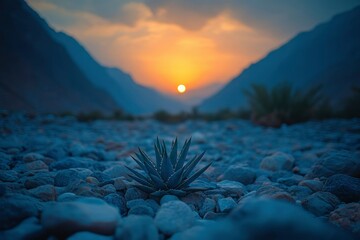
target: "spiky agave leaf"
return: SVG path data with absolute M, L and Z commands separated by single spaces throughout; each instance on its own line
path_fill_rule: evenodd
M 191 142 L 191 137 L 189 140 L 185 140 L 185 142 L 178 159 L 176 163 L 175 169 L 178 170 L 183 167 L 184 161 L 185 163 L 186 156 L 188 152 Z
M 134 170 L 126 166 L 125 166 L 128 170 L 134 174 L 135 175 L 130 175 L 130 177 L 134 179 L 136 181 L 144 185 L 151 186 L 153 185 L 151 181 L 141 174 Z
M 139 166 L 147 175 L 147 177 L 133 169 L 127 168 L 132 174 L 128 175 L 139 184 L 134 186 L 144 191 L 150 193 L 154 196 L 162 196 L 166 194 L 171 194 L 179 196 L 182 196 L 189 192 L 205 190 L 207 188 L 192 187 L 188 185 L 192 182 L 208 169 L 211 163 L 200 169 L 191 175 L 191 174 L 206 152 L 204 152 L 199 155 L 195 155 L 190 161 L 186 162 L 186 158 L 191 142 L 191 138 L 186 140 L 180 152 L 179 156 L 177 156 L 177 137 L 172 143 L 170 154 L 167 153 L 165 141 L 161 141 L 157 138 L 154 144 L 156 160 L 155 162 L 139 147 L 139 153 L 135 153 L 137 158 L 133 157 L 134 161 L 136 161 Z
M 166 184 L 167 184 L 168 187 L 171 188 L 171 189 L 176 187 L 180 183 L 183 176 L 184 168 L 182 168 L 180 169 L 171 175 Z
M 175 140 L 172 145 L 172 148 L 170 154 L 170 158 L 172 165 L 172 166 L 174 169 L 177 161 L 177 138 L 175 138 Z
M 200 161 L 203 156 L 204 156 L 205 152 L 205 150 L 203 153 L 198 156 L 197 155 L 190 161 L 184 166 L 184 178 L 188 177 L 191 172 L 192 172 L 195 167 Z
M 168 156 L 164 154 L 163 159 L 161 166 L 161 176 L 164 181 L 164 182 L 168 182 L 167 181 L 172 174 L 174 173 L 174 169 L 173 168 L 170 160 Z
M 183 181 L 178 187 L 179 188 L 184 188 L 186 187 L 197 178 L 204 172 L 206 171 L 208 167 L 211 167 L 209 166 L 213 163 L 210 163 L 208 164 L 204 167 L 201 169 L 200 169 L 196 172 L 190 177 Z
M 154 145 L 155 152 L 156 162 L 156 169 L 159 170 L 161 165 L 162 159 L 162 157 L 159 149 L 156 143 Z

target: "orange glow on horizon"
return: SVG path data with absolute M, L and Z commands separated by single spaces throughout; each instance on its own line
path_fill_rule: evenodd
M 111 22 L 99 16 L 86 12 L 67 11 L 51 3 L 39 3 L 31 1 L 35 7 L 49 14 L 61 14 L 74 20 L 74 24 L 53 26 L 58 30 L 65 31 L 80 41 L 102 65 L 118 67 L 132 76 L 135 81 L 145 86 L 155 88 L 161 92 L 175 96 L 179 94 L 177 88 L 179 84 L 185 85 L 188 90 L 197 89 L 213 83 L 223 83 L 227 82 L 237 75 L 252 62 L 263 56 L 264 52 L 280 43 L 279 39 L 257 31 L 241 22 L 232 18 L 225 12 L 208 20 L 203 28 L 196 30 L 185 29 L 175 24 L 162 22 L 154 20 L 152 13 L 144 4 L 138 3 L 123 6 L 126 11 L 132 11 L 140 16 L 138 21 L 134 25 L 130 26 L 115 22 Z

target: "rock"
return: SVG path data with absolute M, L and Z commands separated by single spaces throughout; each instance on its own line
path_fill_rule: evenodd
M 42 154 L 36 153 L 29 153 L 23 156 L 23 161 L 28 163 L 31 162 L 39 160 L 44 160 L 44 156 Z
M 321 181 L 317 180 L 304 180 L 299 183 L 299 186 L 305 186 L 312 190 L 313 192 L 317 192 L 322 190 L 323 186 L 323 183 Z
M 93 184 L 89 184 L 82 180 L 77 180 L 73 182 L 70 182 L 68 186 L 66 186 L 64 191 L 69 192 L 75 193 L 77 195 L 87 197 L 99 197 L 99 198 L 103 196 L 103 190 L 98 186 Z
M 58 143 L 55 143 L 44 151 L 44 155 L 48 157 L 52 158 L 56 160 L 59 160 L 65 158 L 67 155 L 67 151 L 66 146 L 62 143 L 56 142 Z
M 223 180 L 223 181 L 217 183 L 218 187 L 219 187 L 226 190 L 227 192 L 235 194 L 240 197 L 246 194 L 247 192 L 245 187 L 242 183 L 234 181 L 227 180 Z
M 38 172 L 35 176 L 27 177 L 26 177 L 24 184 L 27 189 L 30 189 L 38 187 L 44 185 L 51 184 L 49 185 L 54 185 L 54 179 L 50 172 Z
M 271 185 L 265 186 L 267 185 L 260 187 L 256 192 L 256 196 L 259 197 L 261 197 L 273 199 L 284 200 L 289 202 L 294 203 L 295 201 L 291 196 L 290 194 L 279 188 Z
M 279 178 L 277 180 L 278 183 L 283 184 L 287 186 L 289 186 L 298 185 L 299 183 L 303 178 L 302 176 L 296 175 L 292 175 L 291 177 L 287 177 Z
M 194 211 L 192 212 L 195 219 L 196 220 L 194 224 L 197 225 L 197 224 L 201 224 L 202 219 L 197 211 Z
M 158 231 L 156 227 L 152 218 L 148 216 L 136 215 L 130 215 L 129 217 L 123 218 L 116 230 L 115 237 L 116 240 L 124 240 L 122 239 L 131 240 L 156 240 L 160 239 Z
M 172 236 L 171 239 L 172 240 L 186 240 L 190 238 L 195 235 L 199 235 L 203 230 L 204 232 L 204 227 L 202 226 L 195 226 L 193 227 L 188 229 L 182 232 L 177 233 Z
M 254 183 L 255 184 L 259 184 L 261 185 L 265 183 L 270 183 L 271 181 L 267 176 L 261 175 L 257 177 Z
M 199 215 L 203 217 L 207 212 L 213 212 L 215 210 L 216 206 L 216 201 L 212 199 L 208 198 L 206 198 L 203 203 L 199 211 Z
M 119 191 L 125 190 L 127 188 L 125 183 L 124 182 L 121 178 L 116 178 L 115 177 L 114 182 L 113 184 L 116 190 Z
M 139 206 L 147 205 L 147 202 L 143 199 L 133 199 L 135 200 L 131 200 L 126 203 L 127 208 L 129 208 L 129 209 L 134 207 Z
M 323 190 L 324 191 L 330 192 L 334 194 L 340 199 L 345 202 L 355 202 L 360 200 L 360 180 L 359 178 L 355 178 L 347 175 L 341 174 L 336 174 L 327 179 L 327 180 L 324 185 Z
M 5 197 L 0 198 L 1 213 L 0 216 L 0 230 L 5 230 L 11 228 L 15 226 L 28 217 L 37 216 L 39 212 L 43 205 L 36 199 L 32 197 L 24 195 L 18 194 L 14 194 L 12 195 L 8 195 Z
M 316 164 L 314 164 L 309 173 L 305 177 L 308 179 L 312 179 L 318 177 L 329 177 L 335 174 L 344 174 L 356 177 L 360 177 L 360 156 L 345 150 L 340 151 L 332 151 L 328 152 L 321 157 Z
M 105 159 L 104 152 L 100 150 L 95 147 L 90 146 L 81 144 L 79 143 L 74 143 L 70 146 L 69 151 L 72 156 L 75 156 L 86 157 L 99 161 L 104 161 Z
M 39 222 L 39 220 L 35 217 L 31 217 L 22 221 L 20 224 L 13 228 L 9 230 L 2 232 L 0 232 L 0 238 L 5 240 L 8 239 L 10 240 L 15 239 L 44 239 L 46 238 L 46 234 Z
M 336 206 L 340 204 L 340 202 L 336 196 L 328 192 L 317 192 L 313 194 L 304 199 L 301 203 L 304 208 L 315 215 L 316 216 L 323 216 L 329 213 L 336 208 Z
M 250 168 L 237 165 L 234 166 L 230 166 L 225 172 L 221 177 L 220 175 L 220 180 L 228 180 L 240 182 L 246 185 L 251 184 L 255 181 L 256 177 L 256 172 L 252 169 Z
M 96 178 L 99 182 L 103 182 L 106 181 L 111 180 L 111 177 L 107 174 L 104 173 L 100 171 L 95 171 L 89 176 Z
M 149 207 L 151 207 L 153 209 L 154 213 L 156 213 L 160 207 L 160 206 L 155 200 L 151 199 L 146 199 L 145 201 Z
M 122 196 L 116 193 L 112 193 L 105 196 L 104 199 L 107 203 L 113 206 L 117 207 L 120 212 L 121 215 L 125 215 L 127 211 L 126 202 L 125 198 Z
M 39 199 L 43 201 L 55 201 L 57 196 L 56 191 L 53 185 L 47 184 L 48 185 L 43 185 L 29 190 L 30 195 Z
M 160 205 L 164 205 L 162 204 L 172 201 L 180 200 L 179 199 L 177 196 L 171 195 L 165 195 L 161 198 L 160 203 Z
M 286 170 L 291 171 L 294 164 L 294 160 L 293 156 L 290 155 L 282 152 L 276 152 L 270 156 L 266 157 L 262 160 L 260 164 L 260 168 L 263 169 L 273 171 Z
M 85 240 L 83 239 L 90 240 L 113 240 L 113 237 L 111 236 L 106 236 L 93 233 L 89 232 L 78 232 L 70 236 L 67 240 Z
M 19 164 L 15 167 L 15 171 L 16 170 L 20 172 L 25 172 L 32 171 L 43 170 L 48 171 L 49 168 L 48 167 L 44 162 L 40 160 L 37 160 L 35 161 L 23 164 Z
M 127 189 L 127 190 L 125 194 L 125 198 L 127 202 L 128 201 L 136 199 L 145 199 L 147 198 L 147 194 L 140 190 L 136 188 L 131 188 Z
M 193 210 L 200 209 L 206 197 L 206 195 L 201 192 L 194 192 L 196 193 L 192 193 L 185 195 L 187 196 L 181 197 L 181 201 L 185 203 L 193 209 Z
M 336 228 L 328 225 L 317 219 L 312 215 L 295 205 L 282 201 L 263 199 L 254 199 L 251 201 L 247 201 L 237 207 L 226 219 L 202 225 L 203 228 L 193 234 L 188 236 L 187 240 L 205 239 L 209 240 L 228 239 L 232 240 L 239 239 L 247 240 L 254 239 L 343 239 L 353 239 L 349 235 Z
M 223 198 L 218 200 L 218 207 L 220 212 L 225 213 L 229 212 L 238 205 L 236 203 L 233 199 L 234 198 L 229 197 L 227 198 Z
M 88 177 L 84 180 L 88 183 L 92 184 L 99 185 L 100 182 L 94 177 L 88 176 L 90 177 Z
M 293 173 L 289 171 L 284 170 L 280 170 L 278 171 L 272 172 L 270 176 L 269 175 L 269 179 L 273 182 L 277 182 L 279 180 L 277 179 L 285 178 L 289 178 L 293 177 Z
M 71 168 L 76 171 L 80 174 L 80 175 L 82 179 L 85 179 L 93 173 L 93 171 L 87 168 Z
M 355 235 L 360 236 L 360 225 L 359 227 L 360 219 L 360 203 L 347 203 L 349 204 L 344 204 L 339 206 L 337 209 L 330 213 L 329 220 L 331 222 L 339 226 L 344 229 L 348 230 L 354 233 Z
M 10 168 L 8 164 L 4 162 L 0 162 L 0 170 L 9 170 Z
M 297 200 L 302 200 L 311 194 L 312 194 L 312 189 L 311 191 L 308 187 L 302 186 L 292 186 L 288 188 L 288 192 Z
M 203 219 L 208 220 L 216 220 L 221 219 L 227 216 L 229 214 L 225 213 L 217 213 L 211 211 L 207 212 L 204 216 Z
M 101 187 L 101 188 L 103 191 L 103 195 L 105 196 L 112 193 L 116 193 L 116 190 L 113 184 L 108 184 L 106 185 Z
M 117 178 L 123 176 L 127 176 L 128 172 L 129 172 L 126 168 L 125 166 L 121 165 L 117 165 L 109 168 L 102 172 L 107 175 L 111 178 Z
M 50 164 L 50 169 L 53 170 L 60 170 L 72 168 L 83 168 L 92 169 L 96 162 L 93 160 L 89 158 L 81 157 L 69 157 L 57 161 Z
M 77 171 L 73 169 L 64 169 L 66 170 L 61 170 L 56 173 L 54 180 L 54 185 L 59 187 L 63 187 L 68 185 L 72 182 L 82 179 L 82 178 L 81 174 Z
M 196 180 L 189 185 L 189 187 L 194 188 L 202 189 L 207 190 L 216 189 L 217 187 L 217 186 L 215 182 L 210 182 L 206 180 L 202 180 L 198 179 Z
M 0 184 L 0 197 L 2 197 L 6 195 L 7 191 L 6 186 L 5 186 L 2 184 Z
M 152 217 L 156 216 L 155 215 L 154 210 L 150 207 L 146 205 L 138 205 L 133 207 L 129 210 L 128 215 L 146 215 Z
M 81 198 L 81 196 L 77 196 L 76 194 L 68 192 L 67 192 L 60 194 L 57 199 L 58 202 L 66 202 L 73 201 L 77 199 Z
M 195 220 L 194 216 L 190 207 L 186 204 L 180 201 L 170 201 L 170 202 L 163 204 L 158 211 L 155 218 L 155 224 L 159 229 L 162 232 L 167 235 L 171 235 L 177 232 L 179 232 L 191 227 Z
M 201 144 L 206 142 L 206 138 L 204 134 L 200 132 L 194 132 L 192 135 L 192 141 L 195 143 L 197 143 Z
M 18 178 L 18 173 L 16 171 L 12 170 L 0 170 L 0 181 L 7 182 L 15 182 Z
M 0 156 L 1 162 L 3 162 L 7 163 L 11 161 L 12 159 L 13 158 L 9 155 L 1 151 L 0 152 Z
M 118 222 L 120 218 L 120 214 L 116 208 L 107 204 L 105 201 L 97 198 L 81 198 L 71 202 L 62 202 L 49 205 L 44 209 L 42 216 L 41 223 L 48 232 L 57 236 L 65 237 L 77 232 L 86 231 L 106 235 L 110 235 L 114 234 Z

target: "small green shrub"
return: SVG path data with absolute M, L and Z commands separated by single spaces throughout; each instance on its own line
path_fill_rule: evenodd
M 110 115 L 106 115 L 103 113 L 99 111 L 95 111 L 84 113 L 80 113 L 76 115 L 77 120 L 81 122 L 89 122 L 99 120 L 111 120 L 128 121 L 132 121 L 136 119 L 135 117 L 129 114 L 124 113 L 122 110 L 116 110 Z
M 360 117 L 360 87 L 358 87 L 354 86 L 352 89 L 352 95 L 350 96 L 345 100 L 344 107 L 343 111 L 339 114 L 343 117 L 348 118 Z
M 180 196 L 183 196 L 190 192 L 205 190 L 204 188 L 195 188 L 188 185 L 202 174 L 211 164 L 211 163 L 193 173 L 194 169 L 206 152 L 204 152 L 195 156 L 191 160 L 186 162 L 186 158 L 192 139 L 186 140 L 178 157 L 177 152 L 177 139 L 173 141 L 171 150 L 169 155 L 168 155 L 164 141 L 157 140 L 154 145 L 156 161 L 153 161 L 143 150 L 139 148 L 139 153 L 135 153 L 137 157 L 133 157 L 134 160 L 139 166 L 143 170 L 144 174 L 127 167 L 127 168 L 132 174 L 128 176 L 140 184 L 134 185 L 143 191 L 149 193 L 153 196 L 159 197 L 168 194 Z
M 183 122 L 189 120 L 201 120 L 209 122 L 213 121 L 217 121 L 233 119 L 250 119 L 250 112 L 246 110 L 243 110 L 233 111 L 229 109 L 224 109 L 217 111 L 219 112 L 211 113 L 200 113 L 196 107 L 192 108 L 192 109 L 190 113 L 183 112 L 176 114 L 171 114 L 165 111 L 159 111 L 155 113 L 152 117 L 154 119 L 160 122 L 165 123 L 178 123 Z
M 164 110 L 161 110 L 153 114 L 153 118 L 158 121 L 164 123 L 170 123 L 170 124 L 174 123 L 178 123 L 183 122 L 189 119 L 190 118 L 188 113 L 182 112 L 175 114 L 168 113 L 168 112 Z
M 102 112 L 98 111 L 92 111 L 94 112 L 84 113 L 79 113 L 77 116 L 77 120 L 81 122 L 89 122 L 97 120 L 101 120 L 106 118 L 104 114 Z
M 251 110 L 251 118 L 255 123 L 266 126 L 277 127 L 284 123 L 287 124 L 291 124 L 306 121 L 315 116 L 320 98 L 321 100 L 319 93 L 321 88 L 318 86 L 312 88 L 305 92 L 295 91 L 289 83 L 285 82 L 268 89 L 264 85 L 254 84 L 251 86 L 251 90 L 244 91 L 244 93 L 248 99 Z

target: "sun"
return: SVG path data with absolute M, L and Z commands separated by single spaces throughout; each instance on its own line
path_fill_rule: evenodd
M 177 89 L 179 93 L 183 93 L 187 90 L 186 89 L 185 85 L 181 84 L 179 85 L 178 85 Z

